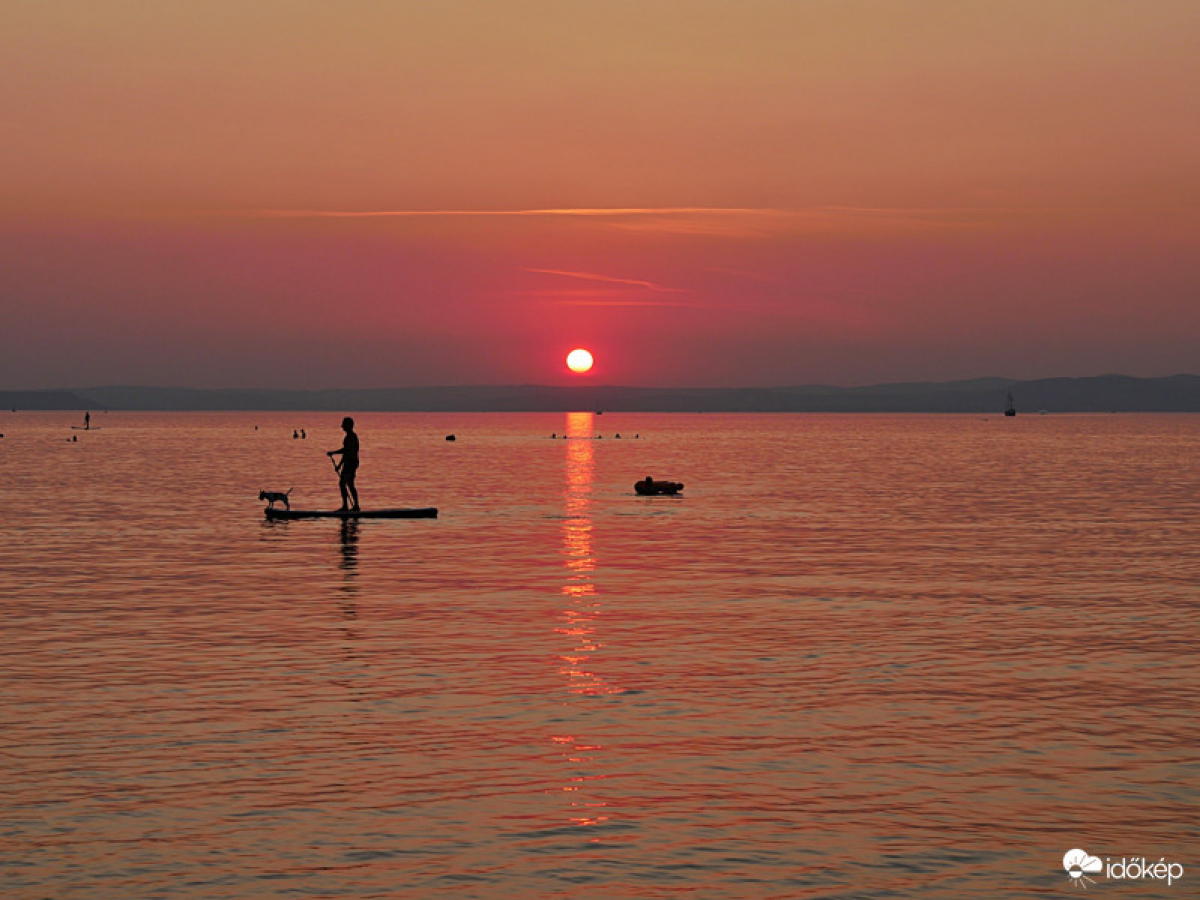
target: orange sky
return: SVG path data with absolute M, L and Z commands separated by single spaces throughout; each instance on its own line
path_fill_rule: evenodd
M 8 2 L 0 23 L 0 388 L 140 384 L 312 387 L 568 381 L 561 357 L 576 344 L 596 351 L 595 383 L 659 385 L 840 383 L 968 377 L 1200 372 L 1200 6 L 1197 2 L 893 2 L 394 2 Z

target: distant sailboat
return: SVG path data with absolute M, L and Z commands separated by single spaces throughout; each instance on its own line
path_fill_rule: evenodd
M 1012 417 L 1016 416 L 1016 412 L 1013 395 L 1010 391 L 1007 395 L 1006 403 L 1006 407 L 1003 414 L 1007 417 Z

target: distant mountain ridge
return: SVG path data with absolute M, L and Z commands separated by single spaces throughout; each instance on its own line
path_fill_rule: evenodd
M 90 401 L 74 392 L 63 390 L 46 390 L 42 391 L 0 391 L 0 409 L 25 410 L 75 410 L 93 408 L 101 405 Z
M 613 386 L 545 386 L 535 385 L 306 390 L 236 389 L 217 390 L 145 387 L 103 387 L 48 391 L 0 392 L 0 408 L 33 409 L 101 409 L 163 411 L 232 411 L 243 410 L 515 412 L 590 410 L 641 412 L 907 412 L 990 413 L 1003 411 L 1006 395 L 1012 393 L 1019 412 L 1200 412 L 1200 375 L 1182 375 L 1154 378 L 1107 375 L 1081 378 L 1051 378 L 1025 381 L 996 377 L 960 381 L 883 384 L 852 388 L 821 385 L 768 388 L 644 388 Z

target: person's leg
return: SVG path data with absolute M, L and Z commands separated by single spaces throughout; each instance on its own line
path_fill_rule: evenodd
M 357 510 L 359 509 L 359 501 L 355 484 L 355 479 L 356 471 L 351 471 L 347 480 L 347 487 L 353 502 L 352 509 Z
M 341 510 L 347 510 L 349 507 L 349 502 L 346 476 L 344 471 L 339 479 L 339 489 L 341 497 Z

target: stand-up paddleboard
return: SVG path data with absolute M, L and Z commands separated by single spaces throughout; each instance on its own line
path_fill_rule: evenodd
M 267 520 L 287 520 L 321 518 L 350 519 L 364 519 L 436 518 L 438 514 L 437 508 L 406 508 L 363 510 L 356 511 L 344 510 L 330 510 L 326 511 L 310 510 L 291 510 L 284 508 L 268 508 L 264 510 Z

